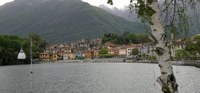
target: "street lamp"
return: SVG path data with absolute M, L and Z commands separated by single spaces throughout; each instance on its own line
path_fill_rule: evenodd
M 22 47 L 24 46 L 22 45 L 26 42 L 24 40 L 21 45 L 21 48 L 17 58 L 20 59 L 26 59 L 26 55 Z M 30 56 L 31 66 L 32 64 L 32 40 L 31 38 L 30 47 Z
M 25 41 L 23 42 L 22 42 L 20 51 L 17 58 L 20 59 L 26 59 L 26 56 L 24 52 L 22 47 Z
M 30 62 L 31 60 L 30 67 L 31 65 L 30 72 L 30 92 L 33 93 L 32 86 L 33 78 L 32 77 L 33 73 L 32 68 L 32 39 L 31 37 L 30 46 Z M 23 42 L 22 42 L 20 51 L 18 55 L 18 59 L 26 59 L 26 56 L 24 52 L 22 47 L 25 41 Z

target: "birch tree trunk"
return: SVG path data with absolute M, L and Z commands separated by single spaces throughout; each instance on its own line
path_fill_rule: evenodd
M 173 73 L 173 70 L 170 57 L 170 50 L 168 46 L 167 45 L 167 41 L 165 40 L 166 36 L 165 31 L 164 33 L 164 28 L 162 24 L 160 13 L 159 4 L 158 5 L 158 0 L 152 0 L 152 2 L 148 5 L 157 13 L 154 13 L 151 17 L 151 21 L 153 24 L 151 26 L 151 36 L 153 40 L 156 44 L 156 48 L 155 51 L 157 54 L 158 64 L 160 68 L 161 74 L 161 76 L 157 78 L 157 82 L 161 85 L 163 93 L 178 93 L 178 86 L 176 82 L 176 79 Z

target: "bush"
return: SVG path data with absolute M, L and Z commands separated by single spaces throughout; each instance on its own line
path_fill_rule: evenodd
M 114 55 L 106 54 L 99 54 L 99 57 L 102 58 L 110 58 L 114 57 Z

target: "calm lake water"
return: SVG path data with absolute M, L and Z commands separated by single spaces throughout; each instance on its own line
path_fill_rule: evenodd
M 33 65 L 33 93 L 161 93 L 160 87 L 156 81 L 156 79 L 160 74 L 158 66 L 155 64 L 151 64 L 129 63 L 56 63 L 54 64 L 37 64 Z M 30 65 L 21 65 L 19 66 L 6 66 L 0 67 L 0 93 L 28 93 L 30 90 Z M 177 81 L 179 85 L 179 89 L 180 93 L 200 93 L 200 68 L 198 68 L 187 66 L 174 66 L 175 74 Z

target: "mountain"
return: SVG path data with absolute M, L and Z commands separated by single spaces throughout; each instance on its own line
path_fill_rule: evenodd
M 129 9 L 128 8 L 120 9 L 116 7 L 111 8 L 102 4 L 103 5 L 99 5 L 99 7 L 115 15 L 123 18 L 129 21 L 138 22 L 139 22 L 139 19 L 137 18 L 137 14 L 134 12 L 131 13 Z
M 0 7 L 0 34 L 9 34 L 14 35 L 25 36 L 30 33 L 37 33 L 41 35 L 45 39 L 50 42 L 62 42 L 75 40 L 83 38 L 94 38 L 99 37 L 106 33 L 116 33 L 120 34 L 125 31 L 137 33 L 141 33 L 144 32 L 144 28 L 142 24 L 137 22 L 131 22 L 124 19 L 108 12 L 98 7 L 92 6 L 87 3 L 83 2 L 80 0 L 15 0 L 14 2 L 8 3 Z

